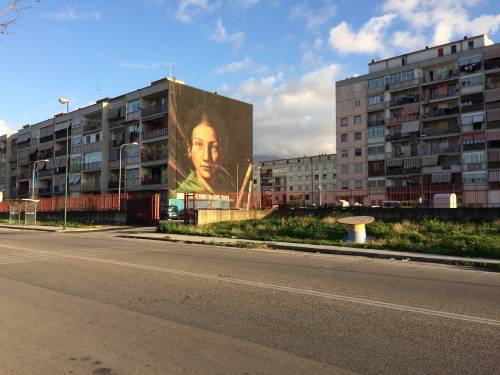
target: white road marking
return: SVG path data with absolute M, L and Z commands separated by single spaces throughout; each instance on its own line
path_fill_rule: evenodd
M 219 276 L 167 268 L 106 259 L 102 259 L 86 256 L 66 254 L 60 253 L 0 244 L 0 247 L 42 254 L 49 254 L 69 259 L 75 259 L 138 269 L 154 271 L 191 277 L 201 278 L 211 280 L 240 285 L 252 286 L 264 289 L 268 289 L 335 300 L 360 304 L 376 307 L 408 312 L 476 323 L 496 326 L 500 327 L 500 321 L 491 319 L 474 316 L 458 314 L 443 311 L 421 308 L 416 307 L 360 298 L 305 289 L 290 287 L 274 284 Z

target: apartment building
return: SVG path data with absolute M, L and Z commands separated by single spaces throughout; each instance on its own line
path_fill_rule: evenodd
M 173 112 L 177 119 L 201 104 L 192 99 L 196 95 L 223 103 L 227 109 L 229 103 L 236 102 L 251 108 L 249 112 L 237 115 L 248 120 L 250 136 L 246 141 L 252 148 L 251 106 L 215 94 L 189 87 L 171 79 L 161 79 L 148 86 L 114 98 L 105 98 L 92 105 L 66 113 L 62 113 L 33 125 L 27 125 L 12 136 L 0 136 L 0 189 L 7 198 L 24 198 L 31 195 L 33 169 L 36 161 L 36 184 L 35 197 L 50 197 L 65 194 L 66 158 L 68 154 L 68 193 L 72 196 L 95 194 L 116 193 L 121 179 L 121 191 L 132 193 L 161 193 L 163 201 L 167 199 L 168 182 L 169 136 L 169 112 Z M 177 147 L 171 143 L 171 156 L 175 159 Z M 178 109 L 175 103 L 189 103 Z M 174 91 L 181 94 L 173 99 Z M 186 142 L 182 141 L 182 147 L 186 147 Z M 170 185 L 176 187 L 176 180 Z M 120 154 L 122 168 L 120 173 Z M 243 155 L 247 158 L 252 155 Z
M 255 164 L 253 174 L 254 182 L 253 191 L 262 194 L 262 200 L 269 205 L 290 204 L 295 201 L 299 204 L 303 204 L 309 206 L 314 205 L 318 206 L 335 202 L 334 192 L 336 188 L 336 154 L 321 154 L 323 155 L 307 156 L 295 158 L 262 161 Z
M 411 200 L 425 203 L 432 199 L 432 192 L 456 192 L 462 205 L 500 206 L 500 44 L 495 44 L 484 35 L 480 35 L 386 59 L 369 63 L 369 74 L 336 82 L 336 121 L 338 166 L 338 195 L 363 204 L 379 204 L 384 200 Z

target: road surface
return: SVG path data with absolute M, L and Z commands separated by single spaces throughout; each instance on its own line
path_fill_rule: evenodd
M 62 234 L 0 229 L 0 374 L 356 374 L 498 374 L 500 359 L 500 274 L 448 266 L 342 256 L 203 246 L 120 238 L 114 233 Z

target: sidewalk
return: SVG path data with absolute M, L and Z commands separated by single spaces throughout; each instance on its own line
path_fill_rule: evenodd
M 94 232 L 107 231 L 114 231 L 122 229 L 128 229 L 132 227 L 126 226 L 99 226 L 91 227 L 93 226 L 85 227 L 75 227 L 67 228 L 65 231 L 62 226 L 44 226 L 40 225 L 34 226 L 3 224 L 0 224 L 0 228 L 16 229 L 37 231 L 50 232 L 76 233 Z
M 484 258 L 455 257 L 451 256 L 427 254 L 423 253 L 401 252 L 382 250 L 355 248 L 336 246 L 280 242 L 251 240 L 232 238 L 209 237 L 159 233 L 136 233 L 132 234 L 123 234 L 118 237 L 176 242 L 192 244 L 222 245 L 226 244 L 230 246 L 244 243 L 261 244 L 266 248 L 307 252 L 331 254 L 361 256 L 375 258 L 405 260 L 446 264 L 455 265 L 464 265 L 495 269 L 500 271 L 500 260 Z

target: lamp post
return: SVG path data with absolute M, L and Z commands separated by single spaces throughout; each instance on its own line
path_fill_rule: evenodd
M 40 160 L 34 161 L 33 165 L 32 178 L 32 194 L 31 196 L 33 200 L 35 199 L 35 195 L 36 177 L 36 165 L 41 162 L 48 162 L 51 160 L 47 159 L 44 159 Z
M 125 143 L 120 146 L 119 153 L 119 171 L 118 190 L 118 200 L 119 205 L 118 210 L 121 211 L 121 174 L 122 166 L 121 168 L 122 162 L 121 163 L 122 157 L 122 148 L 126 146 L 136 146 L 140 144 L 136 142 L 131 142 L 133 143 Z
M 64 208 L 64 222 L 63 229 L 66 230 L 67 224 L 67 210 L 68 188 L 68 176 L 69 146 L 69 106 L 70 100 L 66 98 L 59 98 L 59 103 L 66 106 L 66 147 L 65 170 L 65 185 Z

